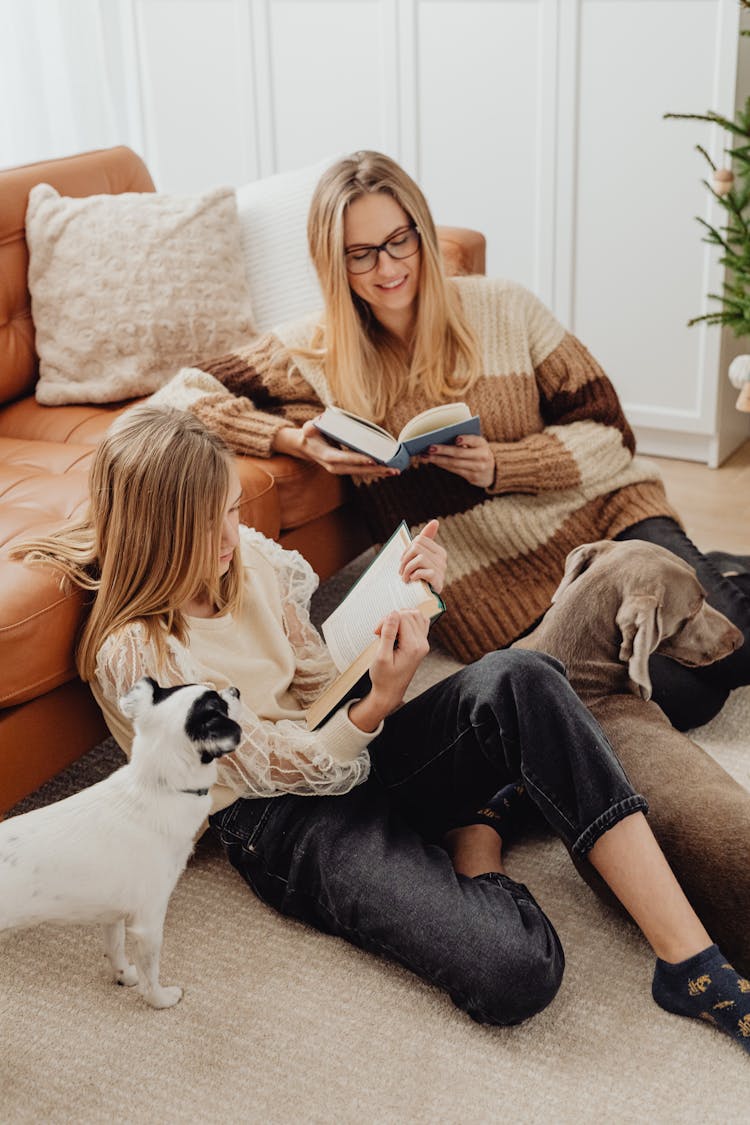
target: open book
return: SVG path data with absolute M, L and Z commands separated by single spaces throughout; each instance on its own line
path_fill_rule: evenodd
M 333 613 L 321 625 L 322 632 L 339 675 L 308 709 L 306 716 L 308 728 L 313 730 L 353 694 L 353 690 L 366 674 L 377 650 L 379 639 L 374 633 L 374 628 L 393 609 L 420 609 L 432 622 L 445 611 L 444 601 L 422 580 L 405 582 L 399 573 L 400 559 L 412 540 L 406 523 L 402 522 Z
M 403 469 L 409 465 L 410 458 L 433 444 L 451 444 L 459 434 L 477 434 L 481 433 L 479 416 L 472 414 L 465 402 L 451 402 L 429 408 L 413 417 L 395 437 L 378 425 L 338 407 L 330 406 L 314 421 L 318 429 L 328 437 L 379 462 L 394 468 Z

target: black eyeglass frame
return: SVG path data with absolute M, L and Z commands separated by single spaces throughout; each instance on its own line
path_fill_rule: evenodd
M 415 255 L 421 249 L 421 233 L 418 226 L 414 223 L 410 223 L 393 232 L 386 241 L 378 245 L 368 245 L 356 246 L 346 251 L 344 255 L 347 272 L 356 276 L 360 276 L 370 272 L 376 268 L 379 261 L 380 253 L 384 251 L 394 260 L 404 260 Z M 416 236 L 416 246 L 406 254 L 394 254 L 389 248 L 390 244 L 400 236 L 404 235 L 409 232 L 413 232 Z M 369 253 L 374 251 L 376 256 L 373 264 L 362 270 L 350 268 L 351 255 Z

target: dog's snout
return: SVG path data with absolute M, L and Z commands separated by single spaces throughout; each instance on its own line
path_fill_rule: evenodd
M 199 741 L 201 750 L 200 754 L 202 763 L 207 764 L 213 760 L 233 752 L 238 746 L 242 736 L 242 727 L 233 720 L 227 717 L 220 718 L 216 716 L 207 721 L 203 736 Z
M 730 624 L 730 628 L 726 632 L 725 642 L 729 648 L 730 653 L 736 651 L 746 642 L 744 636 L 740 629 L 733 624 Z
M 743 634 L 726 616 L 705 603 L 699 612 L 685 623 L 681 629 L 658 646 L 658 651 L 689 667 L 702 667 L 724 659 L 741 647 L 744 642 Z

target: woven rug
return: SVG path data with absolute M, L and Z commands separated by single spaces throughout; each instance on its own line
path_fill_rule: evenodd
M 152 1011 L 133 992 L 109 983 L 98 932 L 84 927 L 43 927 L 7 936 L 0 946 L 0 1124 L 47 1121 L 54 1125 L 120 1122 L 148 1125 L 229 1120 L 275 1125 L 489 1123 L 716 1123 L 747 1120 L 750 1112 L 750 1059 L 709 1027 L 664 1014 L 649 997 L 653 957 L 636 928 L 601 904 L 573 870 L 563 846 L 551 836 L 538 835 L 519 842 L 508 854 L 510 875 L 529 884 L 556 926 L 566 951 L 567 967 L 561 991 L 548 1010 L 516 1029 L 480 1028 L 455 1008 L 447 997 L 402 969 L 274 913 L 254 898 L 208 834 L 201 841 L 171 900 L 165 930 L 161 980 L 185 987 L 184 1000 L 172 1010 Z M 750 688 L 735 693 L 719 717 L 694 735 L 736 778 L 750 789 Z M 104 776 L 124 761 L 109 739 L 14 811 L 58 799 Z M 446 655 L 433 651 L 419 673 L 416 691 L 457 667 Z M 318 618 L 337 602 L 354 572 L 350 568 L 315 596 Z

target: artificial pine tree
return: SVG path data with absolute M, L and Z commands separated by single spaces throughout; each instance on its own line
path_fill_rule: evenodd
M 724 150 L 733 167 L 718 167 L 700 144 L 695 146 L 711 167 L 711 182 L 703 180 L 705 186 L 725 212 L 726 225 L 716 227 L 700 217 L 695 217 L 704 229 L 703 241 L 721 248 L 720 264 L 726 267 L 722 294 L 708 293 L 709 299 L 720 302 L 720 308 L 690 319 L 688 327 L 700 322 L 724 325 L 730 328 L 736 336 L 750 335 L 750 96 L 733 121 L 713 111 L 702 114 L 665 114 L 665 118 L 703 121 L 717 125 L 734 138 L 734 146 Z M 735 357 L 729 369 L 730 380 L 740 392 L 736 408 L 750 412 L 750 354 Z M 738 0 L 742 9 L 750 11 L 750 0 Z M 750 31 L 742 30 L 739 35 L 749 35 Z
M 750 334 L 750 97 L 742 110 L 738 111 L 734 121 L 712 111 L 702 114 L 665 114 L 666 118 L 703 121 L 717 124 L 736 139 L 735 147 L 724 149 L 736 169 L 718 167 L 700 144 L 695 146 L 711 167 L 712 181 L 702 180 L 705 186 L 725 212 L 726 223 L 718 228 L 701 218 L 696 218 L 704 229 L 703 241 L 719 246 L 721 250 L 720 263 L 728 269 L 721 294 L 708 293 L 710 299 L 720 302 L 721 308 L 693 318 L 687 324 L 692 325 L 702 321 L 729 326 L 736 336 Z

